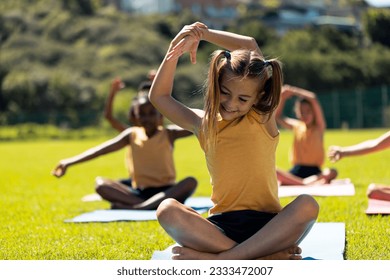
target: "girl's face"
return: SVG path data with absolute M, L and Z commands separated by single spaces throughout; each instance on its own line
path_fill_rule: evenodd
M 150 102 L 146 102 L 148 103 L 140 104 L 136 113 L 135 114 L 138 123 L 147 130 L 150 129 L 156 129 L 158 126 L 160 122 L 161 115 L 159 113 L 155 108 Z
M 232 120 L 241 117 L 245 115 L 249 112 L 253 105 L 258 102 L 258 95 L 259 82 L 257 79 L 253 79 L 247 78 L 243 79 L 238 77 L 235 77 L 230 74 L 225 74 L 221 81 L 220 88 L 220 103 L 219 112 L 224 120 Z
M 301 102 L 299 105 L 297 113 L 297 117 L 307 125 L 305 126 L 309 126 L 313 124 L 314 122 L 314 114 L 312 106 L 306 102 Z

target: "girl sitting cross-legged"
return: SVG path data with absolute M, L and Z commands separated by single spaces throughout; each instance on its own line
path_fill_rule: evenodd
M 309 195 L 301 195 L 285 207 L 281 206 L 278 197 L 278 188 L 275 163 L 275 153 L 279 137 L 274 113 L 279 101 L 282 83 L 282 69 L 279 61 L 274 59 L 266 60 L 253 38 L 232 33 L 209 29 L 203 23 L 196 23 L 184 27 L 172 41 L 165 57 L 158 70 L 149 94 L 151 101 L 160 112 L 173 122 L 196 135 L 204 152 L 209 172 L 211 177 L 213 206 L 210 210 L 210 216 L 206 218 L 174 199 L 165 199 L 157 209 L 158 220 L 167 233 L 180 245 L 173 248 L 173 259 L 301 259 L 301 250 L 298 245 L 315 223 L 319 209 L 317 202 Z M 197 46 L 202 39 L 228 50 L 218 50 L 212 53 L 205 92 L 204 110 L 191 109 L 175 100 L 171 95 L 178 60 L 183 53 L 190 52 L 191 62 L 196 63 Z

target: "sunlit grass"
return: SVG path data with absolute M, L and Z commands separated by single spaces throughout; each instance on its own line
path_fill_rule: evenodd
M 0 224 L 0 259 L 38 259 L 42 260 L 63 259 L 108 259 L 112 260 L 127 259 L 150 259 L 154 250 L 162 250 L 173 242 L 156 221 L 144 222 L 92 223 L 81 224 L 65 223 L 63 221 L 87 211 L 109 208 L 109 204 L 103 201 L 93 202 L 82 202 L 80 197 L 94 192 L 94 179 L 97 175 L 112 178 L 122 178 L 127 176 L 124 161 L 124 150 L 84 163 L 69 168 L 67 174 L 60 180 L 49 174 L 60 159 L 74 155 L 108 139 L 101 137 L 96 139 L 72 140 L 45 140 L 0 142 L 0 203 L 1 207 Z M 369 183 L 374 182 L 390 184 L 390 170 L 388 166 L 390 150 L 360 157 L 347 158 L 335 164 L 326 161 L 326 165 L 338 168 L 340 178 L 352 178 L 356 188 L 356 195 L 352 197 L 334 197 L 316 198 L 321 206 L 318 222 L 344 222 L 346 226 L 346 258 L 351 260 L 378 259 L 390 260 L 389 216 L 368 216 L 363 212 L 367 206 L 366 190 Z M 199 185 L 195 195 L 200 196 L 210 195 L 211 191 L 204 156 L 194 136 L 176 142 L 175 153 L 178 179 L 191 175 L 198 179 Z M 325 139 L 326 147 L 333 144 L 349 145 L 381 135 L 385 130 L 343 131 L 328 131 Z M 282 130 L 277 155 L 277 165 L 285 170 L 289 168 L 287 155 L 291 142 L 291 133 Z M 292 198 L 282 198 L 282 204 L 286 205 Z

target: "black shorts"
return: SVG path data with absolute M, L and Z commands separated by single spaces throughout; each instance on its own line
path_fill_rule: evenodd
M 155 195 L 158 193 L 163 192 L 167 190 L 172 187 L 172 185 L 168 185 L 159 187 L 152 187 L 141 189 L 137 189 L 132 187 L 132 182 L 131 178 L 129 179 L 125 179 L 118 181 L 121 183 L 129 187 L 129 190 L 135 195 L 140 198 L 144 200 L 146 200 Z
M 317 166 L 296 165 L 295 165 L 289 172 L 292 174 L 301 178 L 305 178 L 309 177 L 313 175 L 317 175 L 321 173 L 321 169 Z
M 132 179 L 130 178 L 126 179 L 119 180 L 119 182 L 127 186 L 132 187 Z
M 234 211 L 216 214 L 208 217 L 207 219 L 216 226 L 228 237 L 238 243 L 242 243 L 244 241 L 249 238 L 257 232 L 273 218 L 278 214 L 276 213 L 272 213 L 262 212 L 251 210 L 237 210 L 239 211 Z
M 156 187 L 151 187 L 143 189 L 138 189 L 130 188 L 130 191 L 141 199 L 146 200 L 160 192 L 164 192 L 173 186 L 171 185 L 166 185 L 168 186 Z

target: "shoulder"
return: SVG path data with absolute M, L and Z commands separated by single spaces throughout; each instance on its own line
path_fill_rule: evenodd
M 279 133 L 279 131 L 275 117 L 275 112 L 274 112 L 270 115 L 263 115 L 258 113 L 254 110 L 250 110 L 249 116 L 256 119 L 256 123 L 262 128 L 271 139 L 274 139 L 278 137 Z

